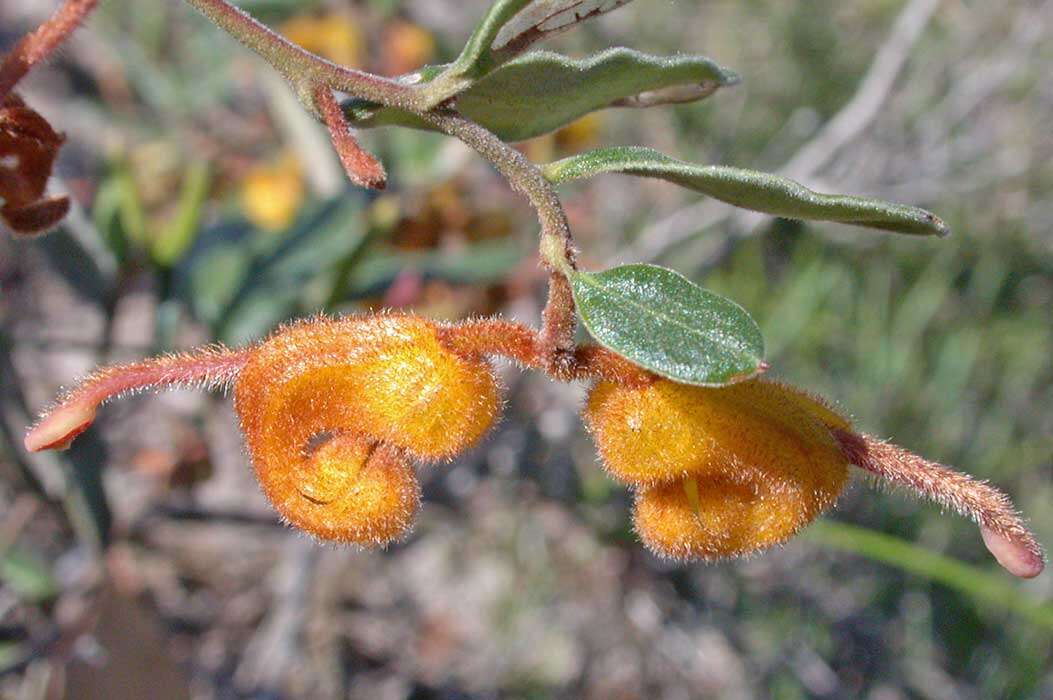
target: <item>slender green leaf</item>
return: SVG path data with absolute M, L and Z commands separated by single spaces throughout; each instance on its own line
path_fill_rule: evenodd
M 649 148 L 635 147 L 617 147 L 591 151 L 548 164 L 543 168 L 546 178 L 555 183 L 611 172 L 663 179 L 737 206 L 788 219 L 831 221 L 908 234 L 945 236 L 950 232 L 943 221 L 928 211 L 914 207 L 854 196 L 820 194 L 782 176 L 723 166 L 702 166 L 674 159 Z
M 744 309 L 732 301 L 703 289 L 676 272 L 659 266 L 638 264 L 623 266 L 597 273 L 572 272 L 570 279 L 579 314 L 590 333 L 601 345 L 658 374 L 678 382 L 706 386 L 718 386 L 749 378 L 763 370 L 764 343 L 758 326 Z
M 1038 625 L 1053 629 L 1053 604 L 1041 602 L 1023 594 L 1016 586 L 1010 584 L 1004 573 L 994 574 L 886 534 L 844 523 L 825 520 L 817 523 L 805 531 L 806 536 L 828 547 L 861 555 L 928 579 L 969 596 L 985 605 L 994 605 L 1016 613 Z
M 435 106 L 456 95 L 472 85 L 473 81 L 485 75 L 494 65 L 491 48 L 499 32 L 518 12 L 531 3 L 532 0 L 497 0 L 482 19 L 465 45 L 457 59 L 436 76 L 427 87 L 429 106 Z
M 680 88 L 698 100 L 720 87 L 736 84 L 739 78 L 732 72 L 701 56 L 658 57 L 624 48 L 614 48 L 584 59 L 572 59 L 550 52 L 532 52 L 507 63 L 473 84 L 457 97 L 457 109 L 466 117 L 480 124 L 506 141 L 520 141 L 553 131 L 591 112 L 620 104 L 648 104 L 652 97 Z M 344 103 L 345 114 L 356 127 L 395 125 L 429 129 L 429 125 L 411 113 L 359 100 Z
M 520 54 L 531 45 L 572 28 L 581 22 L 621 7 L 632 0 L 497 0 L 479 23 L 457 59 L 438 73 L 424 89 L 428 97 L 428 106 L 435 106 L 461 93 L 488 73 Z
M 184 175 L 177 211 L 173 218 L 165 224 L 153 242 L 151 253 L 155 262 L 164 267 L 171 267 L 184 255 L 193 243 L 199 231 L 204 205 L 208 195 L 211 179 L 208 166 L 205 162 L 198 162 L 189 166 Z

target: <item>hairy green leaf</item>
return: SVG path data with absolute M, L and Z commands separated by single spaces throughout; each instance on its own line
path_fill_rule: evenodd
M 639 147 L 617 147 L 590 151 L 543 166 L 545 177 L 555 183 L 612 172 L 663 179 L 737 206 L 788 219 L 831 221 L 908 234 L 946 236 L 950 230 L 942 220 L 924 209 L 856 196 L 830 195 L 815 192 L 794 181 L 777 175 L 724 166 L 703 166 L 689 163 L 666 156 L 652 149 Z
M 718 386 L 746 379 L 763 371 L 764 342 L 758 326 L 744 309 L 732 301 L 703 289 L 678 273 L 655 265 L 636 264 L 618 267 L 598 273 L 572 272 L 570 279 L 578 312 L 585 326 L 599 344 L 660 375 L 678 382 L 706 386 Z
M 509 62 L 474 83 L 457 97 L 457 111 L 496 134 L 504 141 L 520 141 L 553 131 L 588 113 L 612 106 L 633 106 L 650 104 L 651 96 L 678 89 L 698 100 L 720 87 L 738 83 L 738 76 L 707 58 L 699 56 L 658 57 L 624 48 L 616 48 L 579 60 L 548 52 L 532 52 Z M 432 128 L 411 113 L 359 100 L 344 103 L 345 112 L 355 127 L 395 125 L 426 129 Z M 433 71 L 421 71 L 420 80 L 426 80 Z
M 532 0 L 497 0 L 481 20 L 458 57 L 444 72 L 442 77 L 475 78 L 483 76 L 492 63 L 491 48 L 501 29 L 524 8 L 531 4 Z

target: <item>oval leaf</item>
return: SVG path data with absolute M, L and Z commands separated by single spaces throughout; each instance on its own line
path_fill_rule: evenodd
M 701 288 L 677 272 L 656 265 L 636 264 L 618 267 L 598 273 L 572 272 L 570 279 L 579 314 L 585 326 L 599 344 L 651 371 L 677 382 L 705 386 L 719 386 L 750 378 L 763 370 L 764 342 L 758 326 L 742 307 L 730 300 Z
M 539 136 L 562 127 L 588 113 L 614 105 L 641 105 L 650 103 L 652 95 L 661 95 L 674 88 L 684 88 L 681 94 L 692 94 L 694 99 L 705 97 L 720 87 L 736 84 L 739 80 L 736 74 L 701 56 L 658 57 L 623 48 L 614 48 L 579 61 L 551 52 L 532 52 L 509 62 L 480 79 L 458 95 L 456 105 L 459 112 L 507 141 L 519 141 Z M 355 127 L 395 125 L 422 128 L 431 128 L 412 113 L 359 100 L 344 102 L 345 114 Z M 421 71 L 417 80 L 426 80 L 431 71 Z
M 666 156 L 652 149 L 639 147 L 619 147 L 590 151 L 543 166 L 545 177 L 555 183 L 611 172 L 663 179 L 740 207 L 788 219 L 831 221 L 908 234 L 946 236 L 951 232 L 942 220 L 924 209 L 856 196 L 830 195 L 815 192 L 794 181 L 777 175 L 723 166 L 703 166 L 689 163 Z

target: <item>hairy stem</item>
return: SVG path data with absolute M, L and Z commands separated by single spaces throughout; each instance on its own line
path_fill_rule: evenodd
M 572 370 L 572 364 L 568 359 L 574 351 L 574 334 L 577 322 L 573 298 L 566 275 L 576 268 L 576 252 L 566 215 L 556 192 L 537 167 L 521 153 L 478 124 L 456 113 L 434 111 L 419 115 L 445 134 L 458 138 L 489 161 L 506 179 L 514 189 L 525 196 L 536 211 L 541 225 L 541 242 L 542 260 L 551 271 L 548 301 L 543 316 L 541 339 L 546 372 L 559 377 Z
M 331 141 L 350 180 L 357 185 L 367 188 L 381 190 L 386 187 L 386 174 L 382 164 L 372 155 L 361 147 L 352 133 L 344 115 L 334 97 L 332 90 L 325 86 L 318 86 L 313 93 L 314 101 L 330 133 Z
M 542 326 L 540 334 L 545 364 L 550 374 L 559 378 L 569 378 L 573 376 L 575 365 L 573 353 L 575 349 L 575 335 L 577 324 L 574 301 L 570 283 L 563 272 L 554 270 L 550 273 L 548 299 L 542 315 Z
M 583 345 L 570 351 L 555 372 L 547 355 L 546 344 L 540 332 L 522 323 L 500 319 L 473 319 L 439 329 L 441 341 L 448 349 L 465 357 L 499 356 L 508 358 L 525 368 L 545 371 L 555 379 L 563 381 L 599 379 L 629 386 L 644 386 L 655 380 L 653 375 L 611 351 L 595 345 Z
M 97 0 L 66 0 L 68 1 L 38 28 L 21 39 L 4 59 L 0 67 L 0 102 L 33 67 L 51 55 L 68 37 L 97 5 Z
M 469 146 L 492 164 L 510 184 L 512 188 L 526 197 L 538 214 L 542 230 L 542 239 L 552 237 L 562 242 L 562 260 L 574 270 L 576 266 L 576 252 L 567 219 L 557 193 L 553 187 L 544 177 L 539 168 L 518 151 L 478 124 L 454 112 L 436 111 L 418 115 L 444 133 L 459 139 Z M 556 266 L 553 261 L 545 260 L 551 266 Z

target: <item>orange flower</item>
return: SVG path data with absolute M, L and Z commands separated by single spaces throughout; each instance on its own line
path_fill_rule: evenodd
M 644 486 L 665 483 L 679 477 L 741 476 L 744 471 L 779 468 L 791 473 L 826 473 L 832 489 L 840 490 L 847 464 L 825 424 L 816 415 L 820 411 L 836 416 L 826 405 L 790 387 L 762 379 L 758 379 L 722 388 L 697 387 L 660 379 L 645 387 L 626 387 L 603 381 L 591 391 L 584 417 L 594 437 L 605 467 L 613 477 L 630 485 Z M 849 428 L 848 422 L 837 416 L 842 428 Z
M 304 446 L 312 437 L 330 431 L 350 430 L 373 441 L 388 443 L 421 460 L 449 459 L 478 441 L 487 432 L 500 406 L 498 386 L 487 362 L 464 359 L 439 343 L 438 324 L 418 316 L 392 315 L 354 316 L 338 320 L 316 319 L 287 326 L 255 348 L 236 382 L 235 403 L 250 450 L 256 460 L 277 459 Z
M 601 381 L 591 392 L 584 414 L 608 473 L 635 488 L 634 525 L 643 542 L 658 554 L 678 558 L 715 559 L 749 554 L 786 541 L 832 505 L 843 488 L 849 463 L 914 491 L 977 521 L 988 549 L 1007 570 L 1020 577 L 1035 577 L 1044 567 L 1044 553 L 1005 495 L 985 484 L 891 444 L 854 431 L 851 423 L 819 398 L 790 386 L 760 378 L 721 388 L 689 386 L 662 379 L 634 387 Z
M 368 545 L 386 544 L 409 531 L 419 500 L 416 476 L 403 455 L 422 460 L 448 459 L 475 443 L 489 429 L 500 405 L 496 380 L 487 362 L 462 358 L 440 344 L 437 323 L 409 315 L 380 315 L 336 320 L 314 319 L 285 327 L 253 349 L 235 384 L 235 405 L 258 478 L 271 503 L 291 523 L 319 537 Z

